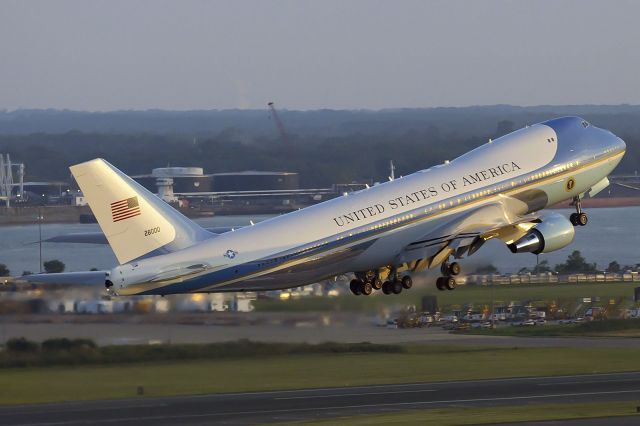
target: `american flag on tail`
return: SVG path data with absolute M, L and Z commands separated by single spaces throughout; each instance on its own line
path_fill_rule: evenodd
M 112 219 L 114 223 L 137 216 L 141 214 L 137 196 L 133 197 L 111 203 L 111 209 Z

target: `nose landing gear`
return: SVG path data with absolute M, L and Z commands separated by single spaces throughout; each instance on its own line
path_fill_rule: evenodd
M 588 218 L 587 214 L 582 211 L 581 206 L 581 199 L 577 195 L 573 200 L 576 207 L 576 213 L 572 213 L 569 218 L 571 223 L 575 226 L 585 226 L 588 222 Z

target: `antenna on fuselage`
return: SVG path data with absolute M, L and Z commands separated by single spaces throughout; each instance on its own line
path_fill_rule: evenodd
M 395 167 L 393 161 L 394 160 L 390 160 L 390 173 L 389 180 L 392 181 L 395 179 Z

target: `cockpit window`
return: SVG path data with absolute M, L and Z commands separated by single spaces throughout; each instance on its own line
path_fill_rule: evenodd
M 588 122 L 583 120 L 582 123 L 581 123 L 584 128 L 586 128 L 590 125 L 589 124 Z

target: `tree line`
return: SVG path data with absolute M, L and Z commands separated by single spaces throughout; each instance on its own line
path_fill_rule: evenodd
M 302 187 L 327 187 L 335 183 L 368 183 L 386 181 L 389 174 L 389 160 L 393 160 L 396 166 L 396 175 L 405 175 L 452 159 L 516 127 L 512 121 L 502 120 L 494 123 L 495 131 L 468 137 L 455 132 L 445 132 L 436 124 L 423 128 L 407 128 L 400 132 L 357 132 L 336 136 L 306 135 L 289 135 L 290 143 L 287 147 L 277 137 L 267 136 L 249 137 L 230 128 L 215 135 L 192 137 L 183 135 L 87 133 L 71 132 L 60 134 L 0 135 L 0 152 L 9 153 L 13 161 L 25 163 L 27 181 L 56 180 L 71 182 L 68 166 L 95 158 L 104 158 L 129 175 L 149 174 L 153 168 L 171 166 L 191 166 L 204 168 L 205 173 L 214 173 L 253 170 L 299 172 Z M 628 147 L 627 154 L 615 173 L 633 173 L 640 168 L 640 127 L 637 131 L 624 137 Z

